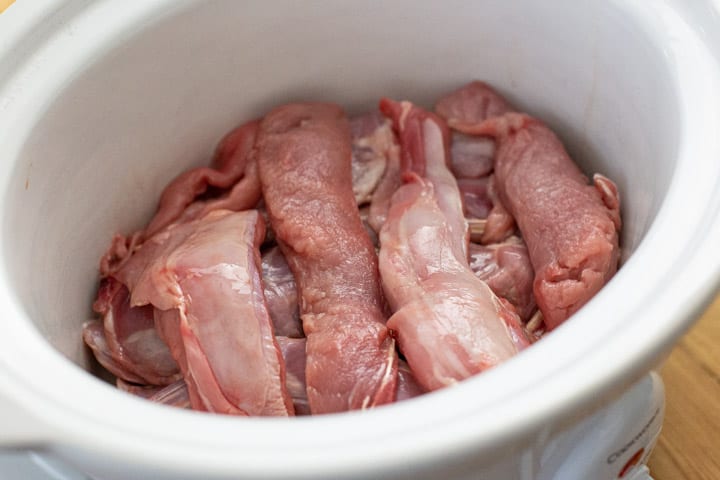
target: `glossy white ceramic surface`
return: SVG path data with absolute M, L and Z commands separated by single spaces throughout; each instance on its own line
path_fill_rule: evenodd
M 576 1 L 394 2 L 264 2 L 148 0 L 142 2 L 37 0 L 17 3 L 0 17 L 0 301 L 4 322 L 0 342 L 0 445 L 46 445 L 60 456 L 103 478 L 282 478 L 365 478 L 461 478 L 504 459 L 522 458 L 522 452 L 612 399 L 660 360 L 716 290 L 720 273 L 720 161 L 720 84 L 717 8 L 713 2 Z M 152 212 L 160 187 L 184 168 L 205 162 L 218 139 L 233 126 L 287 100 L 337 100 L 354 113 L 373 107 L 381 95 L 408 98 L 429 106 L 438 95 L 475 77 L 489 81 L 519 107 L 549 122 L 587 173 L 598 171 L 618 181 L 623 203 L 623 268 L 599 295 L 562 327 L 508 363 L 454 388 L 370 412 L 297 419 L 226 418 L 164 408 L 125 395 L 87 373 L 79 326 L 91 315 L 97 260 L 114 232 L 139 228 Z

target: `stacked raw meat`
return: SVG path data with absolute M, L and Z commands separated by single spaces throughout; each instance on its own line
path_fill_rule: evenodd
M 196 168 L 180 175 L 163 190 L 156 214 L 145 229 L 128 236 L 116 235 L 101 262 L 101 282 L 93 309 L 103 318 L 86 323 L 82 336 L 100 364 L 117 377 L 117 387 L 157 402 L 205 411 L 239 415 L 290 416 L 367 409 L 454 384 L 507 360 L 583 306 L 614 274 L 618 264 L 619 197 L 614 183 L 596 174 L 591 186 L 551 131 L 539 121 L 516 111 L 487 85 L 475 81 L 441 99 L 432 113 L 410 103 L 382 99 L 379 110 L 349 119 L 341 108 L 334 104 L 304 103 L 284 105 L 234 130 L 222 140 L 209 167 Z

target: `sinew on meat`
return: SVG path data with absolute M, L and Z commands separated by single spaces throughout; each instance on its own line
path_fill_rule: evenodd
M 332 104 L 307 103 L 285 105 L 270 112 L 261 123 L 256 146 L 257 158 L 265 203 L 276 237 L 297 282 L 303 328 L 307 338 L 306 380 L 309 404 L 313 414 L 368 408 L 394 401 L 397 380 L 397 356 L 386 326 L 374 247 L 363 226 L 352 189 L 350 129 L 343 110 Z

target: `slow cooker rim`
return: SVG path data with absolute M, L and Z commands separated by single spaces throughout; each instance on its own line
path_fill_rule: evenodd
M 697 306 L 706 301 L 709 296 L 716 288 L 720 279 L 720 277 L 717 272 L 714 273 L 708 273 L 707 276 L 696 281 L 695 285 L 697 289 L 693 295 L 692 289 L 685 288 L 685 297 L 692 297 L 695 299 L 693 303 Z M 668 331 L 675 333 L 687 327 L 688 322 L 684 322 L 676 324 L 668 320 L 664 326 L 666 327 L 665 336 L 656 333 L 657 338 L 671 338 L 667 335 Z M 118 446 L 118 442 L 109 441 L 100 445 L 96 445 L 99 449 L 104 450 L 109 454 L 116 453 L 120 451 L 114 447 Z M 32 383 L 26 383 L 21 375 L 22 372 L 13 371 L 14 374 L 20 374 L 14 380 L 16 381 L 18 386 L 24 385 L 21 390 L 33 386 Z M 88 412 L 77 411 L 77 406 L 73 405 L 62 405 L 62 407 L 76 407 L 74 408 L 65 408 L 59 409 L 65 413 L 76 413 L 78 417 L 82 417 L 82 414 Z M 597 391 L 602 389 L 597 383 L 586 384 L 585 396 L 589 396 L 591 391 Z M 644 365 L 647 363 L 647 357 L 644 361 L 639 357 L 650 355 L 649 352 L 637 351 L 636 354 L 638 361 Z M 656 221 L 668 207 L 665 203 L 656 217 Z M 13 308 L 12 310 L 14 314 L 24 315 L 21 308 Z M 617 379 L 611 375 L 608 375 L 608 379 L 605 380 L 609 382 L 613 380 L 617 381 Z M 45 393 L 40 390 L 36 390 L 34 394 L 41 396 Z M 63 367 L 75 366 L 63 358 L 63 359 L 68 365 L 63 365 Z M 128 408 L 132 408 L 135 399 L 131 402 L 127 402 Z M 166 2 L 166 0 L 157 0 L 157 4 L 159 5 Z M 712 211 L 712 208 L 705 211 L 709 214 L 717 213 Z M 79 442 L 77 446 L 86 446 L 84 442 Z M 16 307 L 15 302 L 8 302 L 9 304 L 13 304 L 13 307 Z M 580 362 L 575 366 L 572 366 L 579 369 Z M 641 244 L 637 249 L 639 250 L 643 247 Z M 619 369 L 622 365 L 618 365 L 615 369 Z M 673 266 L 677 266 L 678 262 L 673 263 Z M 710 205 L 717 205 L 716 201 Z M 697 236 L 692 239 L 693 240 L 697 240 Z M 703 245 L 702 241 L 700 241 L 699 245 Z M 666 317 L 670 318 L 670 316 L 666 313 Z M 128 451 L 134 451 L 131 447 Z M 184 412 L 172 412 L 175 413 L 186 413 Z M 58 353 L 53 350 L 54 355 Z M 524 430 L 527 428 L 520 428 L 520 430 Z M 671 287 L 666 286 L 666 290 Z M 116 445 L 110 445 L 116 442 Z M 714 230 L 718 230 L 716 226 Z M 689 246 L 692 242 L 688 242 Z M 570 402 L 569 398 L 566 402 Z M 86 417 L 90 419 L 94 417 Z M 668 200 L 666 197 L 666 204 Z M 705 245 L 708 244 L 706 240 Z M 624 364 L 629 362 L 627 360 Z M 46 343 L 44 339 L 42 341 Z

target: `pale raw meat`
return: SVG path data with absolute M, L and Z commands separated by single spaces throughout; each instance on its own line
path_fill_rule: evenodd
M 288 391 L 292 399 L 296 415 L 310 415 L 310 408 L 307 395 L 306 376 L 306 338 L 293 338 L 278 336 L 276 337 L 286 366 L 286 383 Z
M 82 336 L 85 343 L 91 350 L 99 364 L 101 365 L 111 373 L 120 379 L 123 379 L 129 382 L 144 383 L 145 379 L 139 376 L 131 370 L 125 367 L 123 363 L 119 362 L 114 359 L 105 339 L 104 330 L 102 322 L 96 321 L 89 321 L 84 324 L 82 330 Z
M 300 319 L 298 304 L 297 289 L 294 277 L 279 247 L 273 247 L 262 253 L 262 274 L 264 293 L 267 302 L 269 313 L 273 322 L 275 335 L 295 338 L 299 338 L 304 336 Z
M 398 369 L 398 383 L 396 397 L 396 401 L 401 401 L 416 397 L 426 392 L 415 378 L 407 362 L 400 359 Z
M 495 295 L 486 283 L 477 278 L 469 267 L 467 259 L 467 227 L 463 215 L 459 189 L 446 163 L 446 136 L 440 119 L 406 102 L 400 104 L 383 99 L 381 109 L 391 115 L 403 149 L 403 177 L 406 183 L 394 195 L 388 218 L 381 231 L 380 270 L 387 299 L 394 313 L 387 323 L 397 336 L 401 348 L 418 382 L 424 389 L 434 390 L 451 385 L 494 366 L 511 357 L 529 344 L 517 315 L 509 304 Z
M 509 301 L 515 308 L 522 320 L 527 321 L 536 308 L 533 292 L 534 271 L 529 258 L 527 247 L 521 238 L 513 236 L 501 243 L 486 245 L 470 243 L 470 267 L 478 278 L 486 282 L 496 295 Z
M 541 122 L 524 114 L 510 113 L 481 123 L 461 127 L 466 134 L 493 135 L 499 143 L 495 163 L 495 174 L 501 199 L 515 219 L 527 245 L 535 272 L 534 293 L 548 330 L 555 328 L 593 297 L 616 271 L 619 257 L 618 232 L 620 228 L 619 197 L 616 186 L 608 179 L 597 174 L 592 185 L 570 158 L 559 139 Z
M 112 277 L 103 280 L 93 307 L 102 317 L 102 324 L 89 323 L 85 325 L 83 333 L 86 343 L 90 346 L 99 362 L 117 376 L 129 382 L 160 386 L 169 384 L 180 378 L 180 371 L 168 348 L 155 331 L 152 306 L 131 307 L 128 288 Z M 100 324 L 102 328 L 102 335 L 97 331 Z
M 515 229 L 515 220 L 504 204 L 500 195 L 499 195 L 496 175 L 492 174 L 488 180 L 488 187 L 487 191 L 488 197 L 493 205 L 486 219 L 487 220 L 485 230 L 481 238 L 481 243 L 486 244 L 497 243 L 501 242 L 514 233 Z
M 463 199 L 464 215 L 468 218 L 484 219 L 488 217 L 493 205 L 489 195 L 489 177 L 482 177 L 474 179 L 458 179 L 457 182 Z
M 453 132 L 451 138 L 451 149 L 450 151 L 451 169 L 457 179 L 473 179 L 483 177 L 489 175 L 493 168 L 493 161 L 495 150 L 495 142 L 492 138 L 465 135 L 457 132 Z
M 180 379 L 166 386 L 157 386 L 139 385 L 128 383 L 119 378 L 116 381 L 117 388 L 132 394 L 160 404 L 187 409 L 191 408 L 187 386 L 184 380 Z
M 184 380 L 179 380 L 157 391 L 147 399 L 154 402 L 174 407 L 187 409 L 191 408 L 190 400 L 187 385 Z
M 450 133 L 442 119 L 431 113 L 420 109 L 409 102 L 397 102 L 387 99 L 381 99 L 380 108 L 383 113 L 392 119 L 401 145 L 401 171 L 406 180 L 415 176 L 429 180 L 434 190 L 434 196 L 439 208 L 445 215 L 449 231 L 457 240 L 449 244 L 458 258 L 467 257 L 467 244 L 469 240 L 468 226 L 463 215 L 462 200 L 456 180 L 448 168 L 447 149 Z M 433 141 L 426 140 L 432 132 Z
M 435 112 L 451 124 L 466 124 L 471 125 L 479 123 L 489 118 L 500 116 L 512 110 L 507 101 L 484 82 L 478 81 L 473 81 L 446 95 L 435 104 Z
M 402 184 L 401 176 L 400 157 L 400 152 L 399 145 L 396 143 L 387 150 L 387 162 L 384 174 L 373 193 L 368 213 L 368 223 L 376 233 L 379 233 L 387 217 L 390 204 L 393 195 Z
M 265 203 L 276 238 L 297 281 L 303 327 L 307 338 L 307 357 L 306 376 L 309 404 L 313 414 L 369 408 L 393 401 L 397 382 L 397 355 L 385 324 L 375 250 L 363 226 L 352 190 L 350 128 L 342 109 L 332 104 L 307 103 L 287 105 L 273 110 L 262 120 L 257 141 L 257 158 Z
M 446 120 L 452 129 L 451 164 L 456 175 L 460 178 L 477 178 L 488 174 L 492 171 L 495 152 L 494 138 L 481 136 L 463 134 L 463 125 L 474 125 L 487 119 L 501 115 L 511 110 L 510 105 L 488 85 L 479 81 L 473 81 L 443 97 L 435 106 L 435 111 Z M 498 195 L 494 180 L 488 182 L 487 196 L 492 206 L 487 216 L 478 218 L 487 218 L 487 225 L 481 239 L 483 244 L 498 243 L 513 234 L 515 225 L 513 218 Z
M 353 190 L 358 206 L 370 202 L 372 195 L 384 174 L 386 168 L 388 151 L 395 143 L 394 135 L 389 122 L 379 111 L 369 113 L 354 117 L 350 121 L 350 125 L 352 137 L 352 180 Z
M 377 249 L 379 246 L 379 240 L 377 232 L 373 228 L 369 223 L 370 213 L 370 206 L 366 205 L 359 210 L 362 223 L 372 243 Z
M 152 304 L 155 308 L 155 324 L 181 369 L 188 388 L 193 409 L 237 415 L 293 415 L 292 403 L 286 388 L 284 364 L 274 337 L 261 283 L 259 246 L 264 236 L 264 224 L 257 211 L 237 212 L 216 210 L 193 222 L 172 225 L 147 240 L 117 275 L 130 289 L 132 306 Z
M 306 356 L 305 352 L 306 342 L 305 338 L 291 338 L 279 336 L 277 338 L 287 369 L 286 383 L 294 404 L 296 415 L 309 415 L 310 411 L 307 398 L 305 375 Z M 396 401 L 400 401 L 415 397 L 425 393 L 424 389 L 418 384 L 407 363 L 399 359 L 398 366 L 398 375 Z

